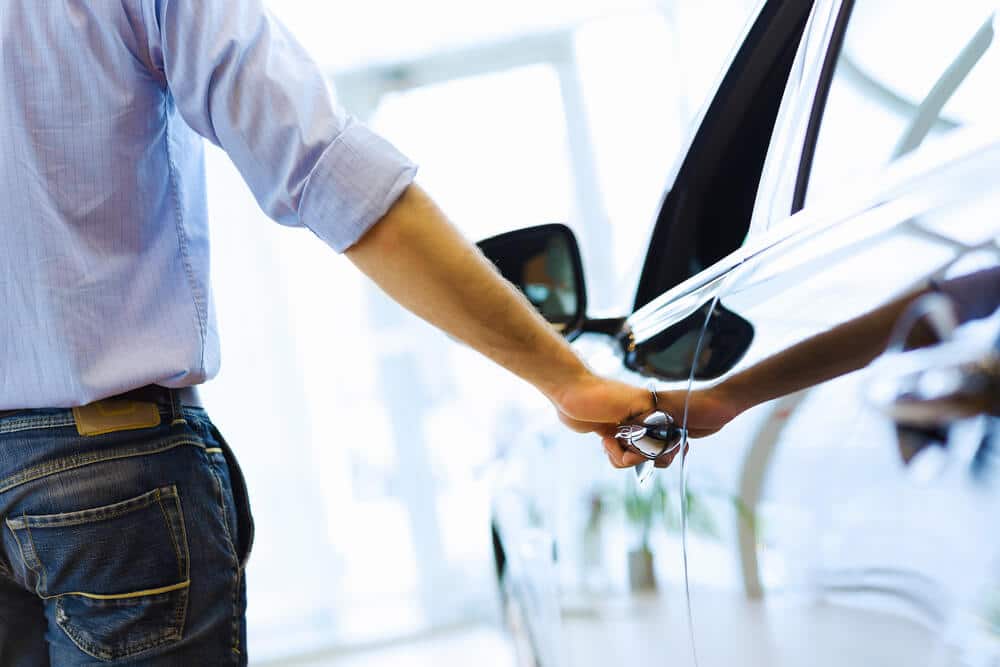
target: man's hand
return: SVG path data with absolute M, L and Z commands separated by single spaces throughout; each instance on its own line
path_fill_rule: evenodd
M 559 419 L 567 426 L 578 433 L 595 433 L 602 437 L 607 454 L 612 465 L 618 468 L 631 467 L 642 461 L 642 457 L 621 448 L 613 437 L 619 423 L 653 409 L 652 395 L 649 391 L 626 384 L 598 377 L 588 372 L 550 396 L 558 412 Z
M 636 465 L 646 459 L 622 447 L 613 437 L 618 424 L 654 409 L 651 391 L 588 374 L 553 397 L 561 421 L 570 428 L 581 433 L 593 432 L 600 436 L 610 461 L 616 468 L 628 468 Z M 691 392 L 688 408 L 688 431 L 691 438 L 700 438 L 717 432 L 742 411 L 743 407 L 727 394 L 725 387 L 720 385 L 706 390 Z M 657 408 L 668 413 L 678 422 L 683 419 L 687 392 L 683 391 L 658 392 Z M 657 462 L 658 468 L 671 465 L 679 450 Z

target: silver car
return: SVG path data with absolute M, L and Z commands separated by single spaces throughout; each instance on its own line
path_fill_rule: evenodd
M 1000 666 L 1000 470 L 995 470 L 998 420 L 986 410 L 938 425 L 936 446 L 905 447 L 894 410 L 908 382 L 933 393 L 949 374 L 928 371 L 994 362 L 1000 326 L 995 315 L 947 334 L 958 341 L 917 363 L 900 350 L 905 323 L 886 335 L 891 349 L 865 368 L 761 404 L 739 415 L 717 434 L 689 441 L 690 451 L 665 470 L 644 469 L 642 486 L 634 474 L 611 470 L 585 437 L 524 423 L 504 437 L 494 504 L 494 543 L 504 607 L 524 665 L 953 665 Z M 516 231 L 481 242 L 481 247 L 598 372 L 665 391 L 698 392 L 928 283 L 1000 265 L 1000 22 L 996 2 L 936 3 L 892 0 L 769 0 L 761 4 L 673 170 L 655 223 L 630 314 L 621 318 L 588 319 L 580 254 L 571 231 L 559 224 Z M 683 409 L 671 417 L 687 428 Z M 981 390 L 995 398 L 996 384 Z

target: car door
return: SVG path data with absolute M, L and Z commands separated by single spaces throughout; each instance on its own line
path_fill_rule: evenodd
M 712 320 L 731 312 L 751 323 L 755 337 L 745 356 L 725 376 L 693 385 L 692 405 L 707 387 L 749 387 L 753 405 L 715 435 L 696 441 L 684 467 L 689 488 L 720 487 L 737 502 L 738 511 L 717 507 L 727 549 L 690 537 L 686 556 L 693 595 L 694 637 L 703 664 L 729 664 L 718 619 L 729 618 L 727 640 L 765 651 L 767 664 L 860 665 L 988 665 L 999 659 L 1000 548 L 995 529 L 999 479 L 981 465 L 989 456 L 989 418 L 961 422 L 940 435 L 940 445 L 911 452 L 873 398 L 892 368 L 882 360 L 848 363 L 862 339 L 837 346 L 816 345 L 823 333 L 842 329 L 879 306 L 938 281 L 1000 265 L 997 174 L 1000 170 L 1000 105 L 994 83 L 1000 51 L 995 44 L 996 4 L 971 2 L 947 16 L 936 5 L 847 1 L 828 4 L 829 31 L 806 36 L 824 45 L 825 56 L 805 63 L 784 101 L 773 136 L 747 242 L 734 254 L 662 295 L 632 316 L 633 343 L 640 347 L 661 327 L 680 321 L 697 305 L 711 300 L 693 356 L 711 355 Z M 806 388 L 769 401 L 771 389 L 796 372 L 810 379 Z M 878 351 L 904 334 L 882 323 Z M 752 639 L 764 632 L 767 648 Z
M 622 548 L 610 547 L 609 578 L 599 582 L 589 581 L 586 530 L 580 530 L 595 499 L 609 489 L 633 488 L 635 478 L 613 473 L 599 457 L 591 456 L 593 443 L 583 450 L 582 438 L 546 427 L 536 430 L 525 425 L 519 434 L 517 451 L 509 456 L 494 501 L 494 539 L 509 615 L 517 628 L 524 664 L 604 665 L 625 655 L 637 655 L 645 662 L 690 654 L 689 641 L 679 620 L 669 623 L 671 640 L 654 633 L 638 644 L 623 636 L 597 645 L 585 638 L 607 633 L 607 627 L 587 615 L 567 614 L 567 609 L 600 608 L 611 590 L 621 590 L 624 569 Z M 812 4 L 811 0 L 768 0 L 759 6 L 713 95 L 700 114 L 695 131 L 671 175 L 654 228 L 637 291 L 636 304 L 641 305 L 740 247 L 749 229 L 754 202 L 771 132 Z M 620 331 L 623 319 L 589 321 L 589 330 L 573 342 L 580 354 L 600 372 L 634 382 L 649 382 L 644 373 L 659 360 L 656 352 L 677 347 L 657 342 L 630 349 L 628 330 Z M 664 586 L 683 586 L 682 573 L 657 565 Z M 677 534 L 662 545 L 660 561 L 675 560 L 679 554 Z M 672 379 L 682 388 L 689 370 L 672 357 Z M 639 614 L 649 624 L 657 624 L 657 614 Z M 628 368 L 621 363 L 628 355 Z

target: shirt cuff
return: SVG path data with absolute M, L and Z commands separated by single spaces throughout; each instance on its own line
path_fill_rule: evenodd
M 307 179 L 299 209 L 299 221 L 340 254 L 354 244 L 385 215 L 415 178 L 417 167 L 391 144 L 362 124 L 350 118 L 343 130 L 323 153 Z

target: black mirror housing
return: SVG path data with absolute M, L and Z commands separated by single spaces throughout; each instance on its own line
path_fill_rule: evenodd
M 695 380 L 711 380 L 726 374 L 742 359 L 753 341 L 755 332 L 751 323 L 718 303 L 710 313 L 711 303 L 707 303 L 685 319 L 669 327 L 644 343 L 627 350 L 624 364 L 629 368 L 646 375 L 666 380 L 686 380 L 693 374 Z
M 549 224 L 512 231 L 480 241 L 478 245 L 482 252 L 498 269 L 505 279 L 516 285 L 541 314 L 565 337 L 573 338 L 582 331 L 585 323 L 587 302 L 581 255 L 575 235 L 570 228 L 562 224 Z

